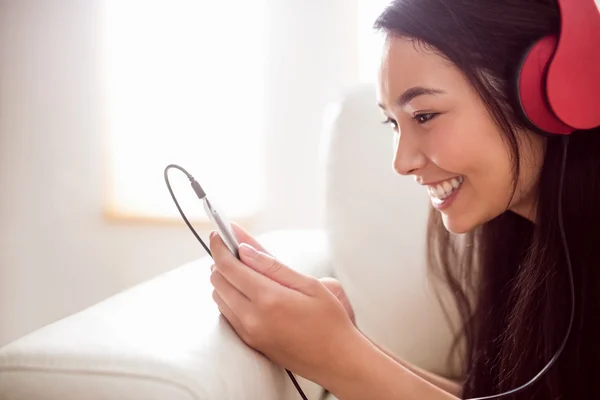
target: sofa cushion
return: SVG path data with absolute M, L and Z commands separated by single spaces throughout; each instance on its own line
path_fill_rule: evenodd
M 209 270 L 212 260 L 208 256 L 171 271 L 116 295 L 94 306 L 49 325 L 18 340 L 0 350 L 0 400 L 97 400 L 108 399 L 131 400 L 229 400 L 280 400 L 297 398 L 296 390 L 283 369 L 272 363 L 242 342 L 218 310 L 212 298 Z M 271 231 L 257 238 L 264 246 L 284 262 L 301 272 L 319 277 L 330 275 L 326 237 L 320 230 Z M 323 389 L 308 380 L 298 377 L 298 382 L 311 400 L 318 400 Z M 302 243 L 313 251 L 305 252 L 297 243 Z

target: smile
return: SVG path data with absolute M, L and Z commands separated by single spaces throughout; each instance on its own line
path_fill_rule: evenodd
M 431 197 L 436 200 L 441 201 L 446 199 L 456 191 L 458 190 L 464 181 L 464 177 L 460 176 L 459 177 L 455 177 L 439 183 L 435 185 L 428 186 L 428 191 Z

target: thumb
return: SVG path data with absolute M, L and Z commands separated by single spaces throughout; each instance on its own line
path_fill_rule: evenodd
M 303 292 L 302 289 L 306 287 L 312 279 L 311 277 L 298 272 L 285 265 L 271 255 L 256 249 L 246 243 L 242 243 L 239 247 L 241 261 L 248 266 L 261 274 L 282 285 L 298 291 Z

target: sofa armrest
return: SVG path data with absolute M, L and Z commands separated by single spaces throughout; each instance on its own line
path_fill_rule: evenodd
M 286 373 L 243 343 L 220 314 L 212 301 L 208 267 L 213 262 L 208 256 L 178 268 L 110 298 L 94 306 L 34 332 L 0 350 L 0 398 L 4 400 L 53 400 L 146 399 L 268 400 L 299 399 Z M 273 254 L 298 271 L 319 277 L 329 275 L 328 248 L 324 232 L 316 230 L 284 231 L 262 234 L 258 239 Z M 318 385 L 298 377 L 298 381 L 310 399 L 318 399 L 322 391 Z

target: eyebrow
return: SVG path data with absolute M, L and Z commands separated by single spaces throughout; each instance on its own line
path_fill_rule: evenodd
M 415 98 L 420 96 L 427 95 L 431 95 L 446 94 L 443 90 L 418 86 L 412 87 L 406 90 L 403 94 L 399 96 L 395 102 L 396 105 L 403 107 Z M 379 107 L 385 109 L 384 104 L 378 103 Z

